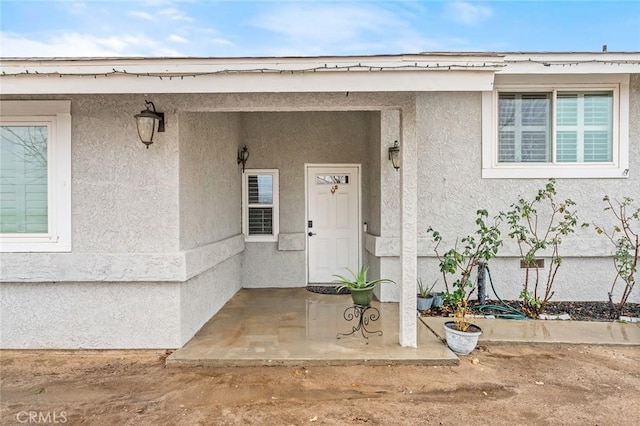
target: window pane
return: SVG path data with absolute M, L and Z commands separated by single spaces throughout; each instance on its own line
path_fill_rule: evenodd
M 273 177 L 269 175 L 250 175 L 248 178 L 248 204 L 273 204 Z
M 606 94 L 584 94 L 584 121 L 585 125 L 595 125 L 610 126 L 612 119 L 611 115 L 612 113 L 612 93 Z
M 501 131 L 499 134 L 499 162 L 515 162 L 515 133 L 512 131 Z
M 48 209 L 47 152 L 48 126 L 1 126 L 0 134 L 0 233 L 46 233 L 48 229 Z
M 578 121 L 578 96 L 575 94 L 558 94 L 557 101 L 557 125 L 577 125 Z
M 558 162 L 577 162 L 577 132 L 573 131 L 557 131 L 557 151 L 556 153 Z
M 316 175 L 316 184 L 349 184 L 349 175 Z
M 548 94 L 523 94 L 521 97 L 521 102 L 522 126 L 547 126 L 548 122 L 549 108 L 550 103 Z
M 557 146 L 556 150 L 558 162 L 573 162 L 577 163 L 592 162 L 605 162 L 612 161 L 612 133 L 613 96 L 612 92 L 600 93 L 593 93 L 578 92 L 574 93 L 562 92 L 557 95 L 557 132 L 556 136 Z
M 601 162 L 612 161 L 612 148 L 610 142 L 611 138 L 609 132 L 605 131 L 585 131 L 584 138 L 584 162 Z
M 273 234 L 273 208 L 252 208 L 250 207 L 248 211 L 248 231 L 249 235 L 269 235 Z
M 513 126 L 515 123 L 516 94 L 505 94 L 501 93 L 499 96 L 499 126 Z
M 543 162 L 547 161 L 547 155 L 548 151 L 547 146 L 547 133 L 543 131 L 541 132 L 522 131 L 521 152 L 521 162 Z
M 498 101 L 498 121 L 499 125 L 498 138 L 498 162 L 549 162 L 551 140 L 550 135 L 551 93 L 500 93 Z

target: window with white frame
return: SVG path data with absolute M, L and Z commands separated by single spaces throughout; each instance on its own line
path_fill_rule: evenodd
M 279 229 L 279 217 L 278 206 L 279 202 L 278 189 L 279 184 L 278 179 L 279 173 L 277 169 L 261 170 L 254 170 L 246 169 L 243 178 L 243 231 L 246 241 L 277 241 Z
M 69 101 L 3 101 L 0 119 L 0 252 L 50 252 L 71 250 L 71 122 Z
M 629 90 L 627 81 L 613 84 L 548 86 L 544 85 L 496 85 L 496 91 L 483 94 L 483 178 L 537 178 L 560 177 L 590 178 L 607 177 L 626 177 L 628 173 L 628 118 Z

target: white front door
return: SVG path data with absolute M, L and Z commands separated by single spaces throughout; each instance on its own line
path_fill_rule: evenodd
M 360 167 L 356 165 L 342 166 L 308 166 L 307 167 L 307 214 L 308 283 L 329 283 L 335 279 L 334 274 L 350 276 L 347 268 L 355 272 L 359 269 L 360 258 L 360 228 L 359 224 L 360 210 L 359 194 L 360 188 L 359 178 Z

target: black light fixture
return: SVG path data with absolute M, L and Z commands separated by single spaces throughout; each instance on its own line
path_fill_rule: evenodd
M 238 150 L 237 160 L 237 164 L 242 164 L 242 171 L 244 174 L 246 163 L 249 157 L 249 153 L 248 149 L 245 144 L 245 146 L 240 150 Z
M 153 102 L 145 100 L 146 109 L 135 115 L 138 133 L 141 142 L 145 144 L 148 150 L 149 145 L 153 143 L 153 139 L 156 129 L 156 122 L 158 123 L 157 128 L 157 132 L 165 132 L 165 121 L 163 112 L 157 112 Z M 153 110 L 149 110 L 150 106 Z
M 400 149 L 397 139 L 392 146 L 388 148 L 388 157 L 389 159 L 392 163 L 394 168 L 397 170 L 400 168 L 400 160 L 399 155 Z

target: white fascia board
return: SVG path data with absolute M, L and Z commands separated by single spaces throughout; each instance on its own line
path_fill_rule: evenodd
M 605 74 L 582 74 L 578 75 L 572 74 L 538 74 L 534 75 L 528 74 L 496 74 L 495 79 L 495 85 L 497 89 L 501 86 L 518 86 L 523 87 L 539 85 L 543 85 L 552 88 L 558 88 L 565 89 L 569 86 L 597 86 L 605 84 L 629 84 L 630 78 L 630 74 L 622 74 L 610 72 Z
M 501 75 L 508 74 L 615 74 L 640 73 L 640 53 L 616 53 L 603 52 L 599 53 L 505 53 L 505 67 L 496 72 Z
M 158 58 L 136 59 L 10 59 L 0 60 L 0 94 L 144 93 L 248 93 L 365 91 L 369 92 L 392 91 L 487 90 L 495 72 L 503 67 L 502 57 L 494 54 L 420 54 L 416 55 L 362 57 L 278 58 L 198 58 L 168 59 Z
M 490 54 L 434 54 L 325 57 L 285 57 L 263 58 L 106 58 L 102 59 L 78 58 L 38 58 L 34 59 L 22 58 L 0 58 L 0 70 L 8 74 L 19 72 L 26 72 L 44 74 L 51 72 L 84 74 L 89 73 L 103 74 L 112 72 L 114 69 L 125 70 L 129 73 L 203 73 L 227 70 L 239 71 L 256 70 L 280 70 L 285 71 L 321 68 L 331 69 L 358 65 L 377 68 L 382 67 L 395 68 L 393 67 L 428 66 L 468 65 L 501 67 L 503 59 L 500 55 Z
M 1 78 L 0 94 L 44 94 L 149 93 L 272 93 L 295 92 L 305 93 L 314 92 L 402 92 L 429 91 L 493 91 L 494 70 L 454 71 L 439 71 L 362 71 L 340 72 L 281 73 L 242 73 L 207 75 L 179 78 L 137 77 L 133 75 L 112 75 L 97 77 L 66 76 L 62 77 L 30 75 Z

